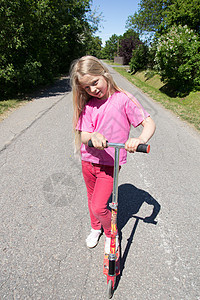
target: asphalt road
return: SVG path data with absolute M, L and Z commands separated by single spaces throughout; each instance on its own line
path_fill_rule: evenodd
M 43 92 L 31 102 L 17 110 L 0 124 L 0 169 L 1 175 L 0 188 L 1 192 L 0 227 L 1 240 L 0 249 L 0 299 L 36 299 L 69 300 L 76 299 L 99 300 L 106 299 L 106 278 L 103 274 L 103 253 L 104 241 L 103 237 L 96 248 L 89 250 L 85 244 L 85 239 L 90 230 L 90 224 L 87 206 L 85 186 L 81 175 L 80 162 L 74 157 L 73 150 L 72 115 L 72 96 L 70 91 L 68 78 L 63 78 L 52 88 Z M 128 163 L 121 169 L 119 181 L 119 207 L 118 224 L 121 235 L 121 273 L 113 299 L 160 300 L 200 299 L 200 271 L 199 252 L 200 228 L 199 224 L 200 214 L 200 135 L 188 125 L 145 95 L 110 68 L 112 74 L 119 85 L 136 96 L 151 115 L 157 125 L 157 130 L 151 141 L 151 151 L 149 155 L 138 153 L 128 155 Z M 138 136 L 140 128 L 131 131 L 131 136 Z

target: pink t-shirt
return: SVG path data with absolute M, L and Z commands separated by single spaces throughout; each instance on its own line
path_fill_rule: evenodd
M 126 93 L 116 91 L 115 93 L 105 100 L 101 100 L 97 98 L 93 98 L 87 103 L 82 112 L 78 121 L 76 128 L 78 130 L 88 132 L 98 132 L 104 135 L 108 142 L 117 143 L 124 143 L 128 140 L 130 129 L 131 124 L 135 127 L 141 124 L 141 122 L 146 118 L 150 116 L 144 109 L 134 96 L 126 92 Z M 82 144 L 81 147 L 81 156 L 82 160 L 87 161 L 94 163 L 106 165 L 114 165 L 114 148 L 109 147 L 101 150 L 95 148 L 91 148 L 86 145 Z M 126 163 L 127 153 L 125 149 L 120 149 L 120 159 L 119 164 L 121 165 Z

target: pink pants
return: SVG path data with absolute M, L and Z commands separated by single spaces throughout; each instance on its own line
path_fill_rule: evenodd
M 91 162 L 82 161 L 82 170 L 87 190 L 88 204 L 91 222 L 91 227 L 96 230 L 102 229 L 100 228 L 103 227 L 105 235 L 110 238 L 111 232 L 111 212 L 107 207 L 108 201 L 112 192 L 113 188 L 113 174 L 114 166 L 108 166 L 89 163 Z

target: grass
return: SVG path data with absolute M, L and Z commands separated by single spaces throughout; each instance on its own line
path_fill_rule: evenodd
M 132 75 L 126 71 L 123 67 L 117 67 L 113 68 L 132 83 L 138 87 L 156 101 L 160 102 L 165 108 L 170 110 L 174 112 L 178 116 L 182 119 L 186 121 L 200 131 L 200 92 L 190 92 L 187 96 L 183 97 L 171 97 L 162 91 L 165 84 L 162 83 L 158 74 L 154 74 L 148 77 L 145 71 L 137 72 L 136 74 Z
M 21 106 L 27 103 L 28 101 L 29 100 L 19 99 L 10 99 L 8 100 L 0 101 L 0 121 L 4 119 L 14 110 L 20 106 Z
M 158 74 L 152 73 L 147 75 L 145 71 L 137 72 L 136 74 L 132 75 L 128 73 L 125 67 L 116 67 L 114 69 L 131 82 L 138 87 L 156 101 L 160 102 L 165 108 L 170 110 L 174 112 L 178 116 L 189 123 L 193 126 L 200 131 L 200 92 L 192 92 L 187 96 L 182 98 L 178 97 L 171 97 L 166 94 L 166 92 L 163 92 L 164 88 L 164 84 L 162 83 Z M 28 102 L 27 98 L 23 99 L 11 99 L 10 100 L 0 101 L 0 121 L 7 117 L 13 110 L 27 103 Z M 106 60 L 105 63 L 111 64 L 115 64 L 111 61 Z
M 25 93 L 20 93 L 12 98 L 10 99 L 4 100 L 0 100 L 0 122 L 3 120 L 11 113 L 16 109 L 21 106 L 25 105 L 29 102 L 33 100 L 31 99 L 34 98 L 36 94 L 42 90 L 46 89 L 46 88 L 51 86 L 53 82 L 54 82 L 62 76 L 56 76 L 53 81 L 47 82 L 46 84 L 38 86 L 30 90 L 29 92 Z

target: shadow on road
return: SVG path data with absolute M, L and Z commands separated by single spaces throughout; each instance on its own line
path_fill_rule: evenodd
M 67 77 L 63 77 L 55 81 L 56 82 L 52 85 L 44 88 L 39 91 L 35 96 L 35 98 L 45 98 L 49 97 L 58 96 L 66 93 L 71 91 L 70 80 L 70 78 L 66 76 Z
M 137 228 L 139 221 L 156 225 L 157 223 L 155 220 L 159 212 L 161 207 L 159 203 L 148 193 L 135 187 L 134 185 L 130 184 L 124 184 L 119 186 L 118 195 L 118 228 L 119 233 L 120 241 L 122 240 L 122 228 L 126 225 L 130 218 L 135 218 L 136 220 L 129 238 L 128 237 L 127 243 L 125 249 L 121 255 L 120 260 L 120 264 L 121 274 L 117 277 L 116 288 L 117 288 L 124 269 L 126 260 Z M 151 215 L 144 218 L 138 217 L 140 216 L 135 216 L 139 211 L 143 203 L 147 203 L 153 207 Z

